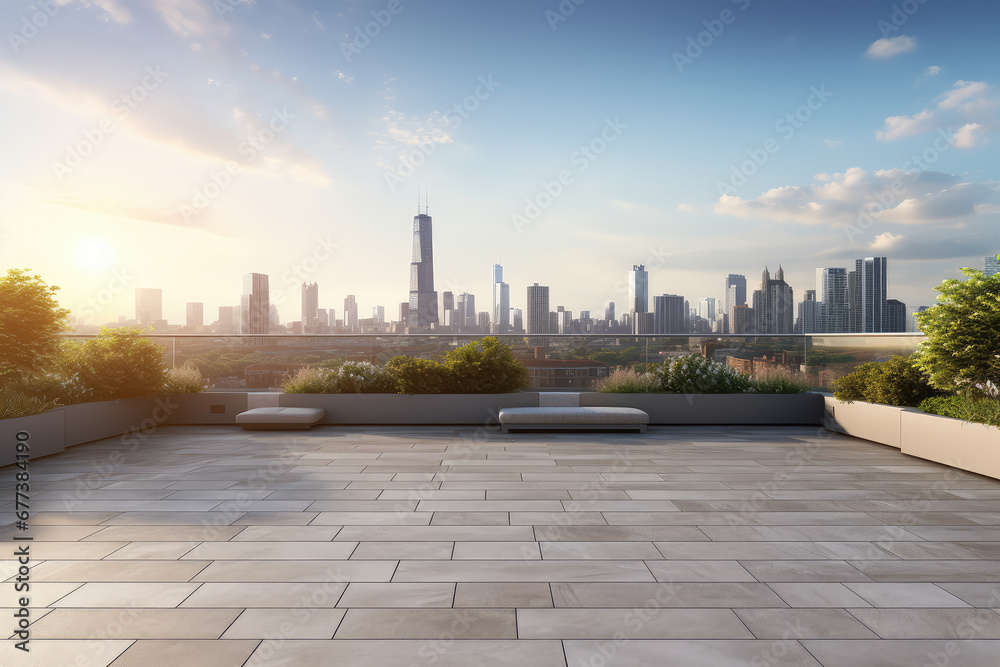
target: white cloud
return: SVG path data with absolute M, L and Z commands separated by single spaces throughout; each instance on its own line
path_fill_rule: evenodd
M 891 116 L 885 119 L 883 128 L 875 132 L 876 139 L 885 142 L 893 141 L 916 135 L 942 130 L 952 134 L 953 146 L 966 149 L 983 145 L 988 139 L 987 135 L 1000 129 L 1000 97 L 994 87 L 984 82 L 974 82 L 959 80 L 947 91 L 935 99 L 936 105 L 911 115 Z
M 935 65 L 931 65 L 924 70 L 923 75 L 926 76 L 935 76 L 941 72 L 941 68 Z
M 822 139 L 823 142 L 827 147 L 832 148 L 843 143 L 842 140 Z
M 866 51 L 867 56 L 877 58 L 886 58 L 914 51 L 917 47 L 916 38 L 905 35 L 899 36 L 890 38 L 883 37 L 871 44 Z
M 344 74 L 341 70 L 337 69 L 332 73 L 337 76 L 337 78 L 348 83 L 352 82 L 355 77 Z
M 869 248 L 874 251 L 887 254 L 891 252 L 899 246 L 899 242 L 903 239 L 903 235 L 894 235 L 888 231 L 883 233 L 878 234 L 872 242 L 868 244 Z
M 841 173 L 817 175 L 815 183 L 801 186 L 785 186 L 772 189 L 755 198 L 745 200 L 736 196 L 721 196 L 714 209 L 717 213 L 745 218 L 795 222 L 807 225 L 831 225 L 838 227 L 856 224 L 859 218 L 866 217 L 886 223 L 905 225 L 942 225 L 952 227 L 981 217 L 979 206 L 1000 202 L 1000 182 L 969 183 L 949 174 L 892 169 L 868 172 L 856 166 Z
M 677 211 L 688 212 L 696 212 L 697 208 L 690 204 L 682 203 L 677 206 Z

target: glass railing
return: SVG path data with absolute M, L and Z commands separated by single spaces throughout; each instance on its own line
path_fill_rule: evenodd
M 671 356 L 700 353 L 753 375 L 777 369 L 793 374 L 815 388 L 825 388 L 863 362 L 887 360 L 892 355 L 911 355 L 925 337 L 919 333 L 892 334 L 802 334 L 777 336 L 695 335 L 546 335 L 496 334 L 528 367 L 534 389 L 588 389 L 615 367 L 634 367 L 643 363 L 660 363 Z M 211 390 L 252 390 L 280 386 L 282 379 L 304 365 L 333 364 L 348 360 L 383 364 L 398 354 L 434 360 L 469 341 L 485 338 L 482 334 L 405 335 L 401 334 L 310 334 L 296 335 L 150 334 L 145 337 L 164 347 L 165 363 L 172 368 L 194 363 L 201 370 Z M 74 334 L 65 337 L 75 340 L 94 336 Z

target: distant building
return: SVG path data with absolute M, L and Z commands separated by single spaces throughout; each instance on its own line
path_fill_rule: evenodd
M 254 273 L 244 274 L 240 313 L 240 333 L 245 335 L 264 334 L 270 333 L 270 324 L 271 306 L 269 296 L 269 278 L 267 274 Z M 266 339 L 244 339 L 244 344 L 251 345 L 261 345 L 265 344 Z
M 477 325 L 478 333 L 490 333 L 490 314 L 485 311 L 480 311 L 477 316 Z
M 754 327 L 755 322 L 753 309 L 745 304 L 733 306 L 730 315 L 730 333 L 739 335 L 746 334 L 753 334 L 755 331 Z
M 186 311 L 186 328 L 193 332 L 200 330 L 204 327 L 204 302 L 187 302 L 185 307 Z
M 432 217 L 418 212 L 413 221 L 413 235 L 412 258 L 410 269 L 410 284 L 408 322 L 408 332 L 413 333 L 429 332 L 439 325 L 437 308 L 438 300 L 437 293 L 434 289 L 432 231 Z
M 921 313 L 931 308 L 927 306 L 917 306 L 914 310 L 912 317 L 912 331 L 917 332 L 921 331 L 917 316 Z
M 358 306 L 355 295 L 348 295 L 344 301 L 344 328 L 347 333 L 356 333 L 360 332 L 360 327 Z M 411 307 L 412 309 L 412 300 Z
M 634 265 L 628 275 L 629 289 L 629 312 L 632 317 L 633 327 L 633 333 L 651 333 L 647 331 L 643 332 L 637 329 L 645 328 L 646 319 L 642 318 L 635 318 L 636 313 L 649 313 L 648 273 L 643 265 Z
M 616 321 L 615 306 L 615 302 L 610 301 L 605 305 L 604 321 L 608 323 L 612 323 Z
M 712 297 L 699 298 L 698 313 L 699 317 L 711 322 L 716 319 L 716 299 Z
M 527 316 L 525 329 L 527 334 L 549 334 L 549 287 L 536 284 L 527 287 Z
M 314 283 L 307 284 L 302 282 L 301 289 L 301 318 L 303 333 L 317 333 L 319 303 L 318 290 L 318 284 Z
M 599 381 L 608 376 L 608 365 L 604 362 L 589 360 L 551 359 L 535 359 L 521 359 L 527 368 L 530 380 L 530 388 L 593 388 Z
M 510 308 L 509 289 L 509 285 L 503 281 L 503 269 L 501 265 L 497 264 L 493 266 L 493 297 L 492 320 L 492 333 L 507 333 L 510 329 L 510 318 L 509 314 Z
M 162 289 L 158 288 L 135 288 L 135 320 L 137 325 L 142 328 L 153 325 L 162 321 Z
M 511 308 L 511 314 L 512 330 L 516 333 L 525 333 L 522 309 L 516 308 Z
M 763 271 L 760 289 L 754 291 L 753 296 L 754 325 L 755 333 L 760 334 L 772 334 L 776 335 L 792 333 L 794 328 L 794 311 L 795 307 L 792 288 L 784 280 L 783 269 L 779 264 L 779 268 L 772 279 L 767 268 Z
M 906 304 L 896 299 L 888 299 L 886 303 L 886 321 L 884 329 L 885 332 L 898 333 L 906 331 Z
M 450 330 L 456 330 L 455 320 L 456 314 L 454 293 L 450 291 L 444 291 L 442 294 L 441 312 L 439 314 L 439 324 L 444 327 Z
M 650 333 L 659 335 L 664 334 L 681 334 L 686 333 L 684 305 L 685 301 L 683 296 L 668 294 L 654 297 L 653 328 Z
M 998 259 L 997 255 L 985 256 L 984 267 L 984 271 L 987 276 L 991 276 L 1000 273 L 1000 262 Z
M 240 308 L 235 306 L 220 306 L 218 310 L 219 314 L 218 320 L 216 324 L 216 332 L 222 334 L 234 334 L 239 332 L 240 320 Z
M 855 272 L 857 276 L 856 293 L 855 297 L 860 307 L 859 332 L 864 333 L 880 333 L 888 330 L 887 313 L 887 257 L 869 257 L 856 260 Z
M 850 306 L 848 286 L 848 273 L 846 268 L 816 268 L 816 275 L 817 299 L 820 303 L 821 313 L 819 327 L 814 331 L 825 333 L 845 333 L 850 331 Z
M 804 295 L 804 300 L 797 305 L 797 315 L 794 329 L 795 333 L 818 333 L 823 331 L 821 303 L 816 300 L 816 290 L 805 290 Z
M 729 274 L 726 279 L 725 284 L 725 289 L 724 314 L 729 316 L 734 306 L 746 304 L 746 279 L 744 275 L 738 274 Z

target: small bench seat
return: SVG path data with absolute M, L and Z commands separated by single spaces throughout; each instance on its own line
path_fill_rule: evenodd
M 324 418 L 326 412 L 320 408 L 288 407 L 259 407 L 242 412 L 236 416 L 236 423 L 242 426 L 244 430 L 257 429 L 308 429 Z
M 602 430 L 609 429 L 645 432 L 650 417 L 646 412 L 635 408 L 619 407 L 514 407 L 499 410 L 499 419 L 503 433 L 509 433 L 511 429 L 520 430 Z

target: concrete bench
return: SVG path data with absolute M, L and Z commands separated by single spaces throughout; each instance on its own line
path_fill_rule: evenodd
M 503 433 L 509 433 L 512 428 L 517 430 L 626 430 L 644 433 L 649 420 L 648 413 L 638 409 L 625 407 L 580 407 L 580 394 L 572 392 L 541 392 L 539 396 L 539 407 L 526 407 L 504 408 L 499 411 L 499 419 Z
M 268 407 L 257 407 L 236 415 L 236 423 L 242 426 L 244 430 L 257 429 L 308 429 L 324 418 L 326 412 L 320 408 Z

